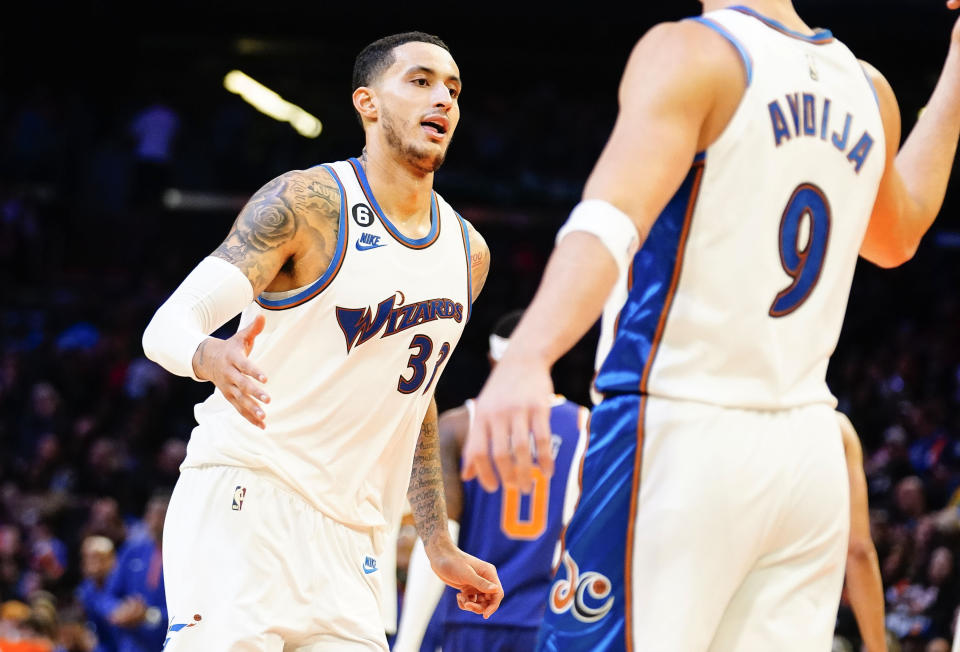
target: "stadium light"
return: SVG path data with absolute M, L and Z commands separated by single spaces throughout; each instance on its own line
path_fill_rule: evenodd
M 225 75 L 223 84 L 228 91 L 237 94 L 259 111 L 279 121 L 288 122 L 299 133 L 308 138 L 315 138 L 319 136 L 322 130 L 322 123 L 317 118 L 306 111 L 282 98 L 279 94 L 260 83 L 239 70 L 232 70 Z

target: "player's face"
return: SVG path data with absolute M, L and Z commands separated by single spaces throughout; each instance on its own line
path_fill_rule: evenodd
M 427 172 L 436 171 L 441 165 L 460 117 L 458 102 L 461 86 L 458 68 L 449 52 L 436 45 L 419 42 L 409 42 L 394 49 L 395 61 L 383 74 L 377 85 L 377 90 L 381 100 L 379 121 L 388 145 L 414 166 Z

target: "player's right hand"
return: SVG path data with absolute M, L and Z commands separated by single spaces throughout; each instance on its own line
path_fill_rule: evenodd
M 265 429 L 265 414 L 261 404 L 269 403 L 271 399 L 261 385 L 267 382 L 267 376 L 248 359 L 255 339 L 262 332 L 265 322 L 264 315 L 258 315 L 252 323 L 225 340 L 212 337 L 208 338 L 198 347 L 193 359 L 194 371 L 198 378 L 211 381 L 244 418 L 261 429 Z
M 549 367 L 538 360 L 526 359 L 512 353 L 509 348 L 492 371 L 476 400 L 473 418 L 463 449 L 461 479 L 468 481 L 475 478 L 488 493 L 497 490 L 501 483 L 508 488 L 516 488 L 525 494 L 531 493 L 534 486 L 533 470 L 535 453 L 536 465 L 546 478 L 552 477 L 554 463 L 552 453 L 549 419 L 553 387 Z

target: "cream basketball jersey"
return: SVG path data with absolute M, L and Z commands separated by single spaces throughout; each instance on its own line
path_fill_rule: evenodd
M 433 193 L 430 232 L 419 240 L 404 238 L 379 207 L 357 159 L 324 165 L 340 187 L 341 202 L 336 253 L 326 272 L 311 285 L 288 292 L 263 294 L 242 313 L 240 328 L 262 313 L 267 323 L 256 340 L 249 358 L 267 375 L 271 401 L 266 407 L 265 431 L 247 422 L 218 390 L 194 409 L 198 424 L 192 433 L 183 467 L 217 464 L 245 467 L 266 472 L 297 493 L 324 514 L 348 526 L 382 528 L 398 520 L 409 479 L 414 450 L 422 422 L 438 380 L 461 335 L 471 311 L 471 284 L 467 225 L 439 195 Z
M 726 129 L 712 146 L 697 156 L 685 181 L 654 225 L 624 278 L 620 279 L 604 310 L 594 389 L 602 393 L 634 392 L 743 408 L 781 408 L 819 402 L 836 404 L 825 382 L 828 361 L 838 340 L 857 258 L 885 164 L 884 134 L 875 91 L 856 57 L 827 30 L 804 36 L 740 6 L 707 13 L 696 19 L 724 36 L 740 52 L 747 77 L 746 92 Z

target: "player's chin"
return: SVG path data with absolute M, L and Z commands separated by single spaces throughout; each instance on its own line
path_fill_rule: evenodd
M 441 148 L 436 148 L 440 151 L 426 153 L 423 158 L 424 162 L 424 167 L 434 172 L 440 168 L 445 160 L 446 154 L 446 145 Z

